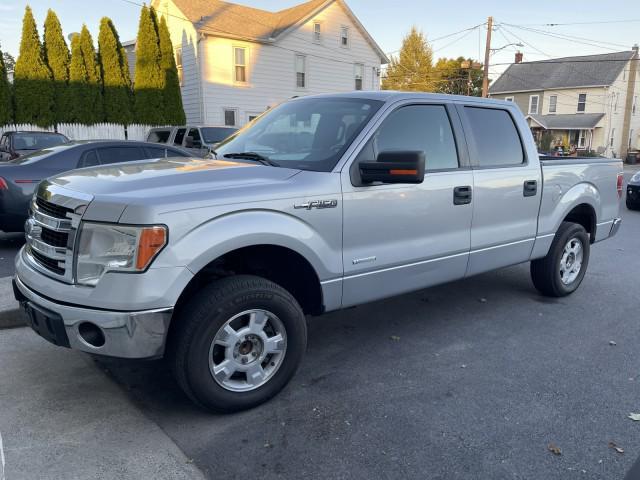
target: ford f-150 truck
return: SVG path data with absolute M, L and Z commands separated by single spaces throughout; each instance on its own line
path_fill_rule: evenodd
M 513 103 L 477 98 L 393 92 L 357 93 L 296 98 L 281 104 L 222 143 L 211 160 L 171 158 L 76 170 L 50 178 L 38 185 L 26 227 L 27 243 L 16 257 L 15 294 L 23 306 L 30 326 L 51 343 L 95 354 L 127 358 L 167 358 L 181 387 L 198 405 L 225 412 L 254 407 L 278 393 L 293 376 L 305 351 L 307 338 L 305 315 L 315 315 L 530 261 L 533 284 L 543 295 L 562 296 L 575 292 L 586 274 L 591 245 L 614 235 L 620 226 L 619 211 L 623 176 L 619 159 L 540 159 L 525 119 Z

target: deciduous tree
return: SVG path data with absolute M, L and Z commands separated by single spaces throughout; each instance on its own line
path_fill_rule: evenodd
M 382 82 L 382 88 L 386 90 L 413 91 L 435 91 L 437 87 L 437 80 L 433 66 L 433 55 L 432 50 L 423 33 L 413 26 L 409 34 L 404 37 L 401 49 L 398 56 L 391 57 L 389 66 Z
M 136 62 L 134 88 L 135 122 L 150 124 L 164 124 L 163 88 L 165 84 L 161 67 L 161 56 L 156 15 L 153 9 L 143 6 L 140 16 L 136 47 Z
M 176 125 L 180 125 L 186 123 L 178 75 L 173 48 L 167 24 L 164 17 L 160 17 L 159 28 L 159 46 L 161 54 L 161 69 L 163 73 L 164 85 L 163 91 L 164 109 L 164 123 Z
M 131 123 L 133 118 L 133 111 L 131 85 L 127 56 L 111 19 L 103 17 L 101 21 L 98 41 L 99 53 L 98 52 L 104 101 L 105 121 L 113 123 L 118 123 L 127 125 Z
M 45 127 L 51 126 L 55 119 L 53 114 L 54 94 L 51 72 L 44 59 L 42 47 L 31 8 L 27 6 L 24 15 L 19 56 L 16 62 L 14 74 L 14 85 L 15 119 L 17 123 L 30 123 Z
M 44 58 L 51 72 L 54 85 L 54 118 L 56 122 L 66 122 L 70 121 L 69 112 L 69 92 L 68 88 L 70 55 L 68 47 L 63 35 L 62 29 L 58 18 L 54 11 L 49 8 L 44 26 L 44 37 L 43 46 Z
M 482 83 L 483 73 L 481 64 L 470 59 L 466 59 L 462 56 L 455 59 L 440 58 L 435 65 L 435 77 L 437 80 L 437 86 L 436 91 L 440 93 L 462 95 L 481 96 L 482 92 Z

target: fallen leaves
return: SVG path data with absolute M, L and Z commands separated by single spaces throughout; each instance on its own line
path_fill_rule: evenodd
M 640 421 L 640 413 L 630 413 L 627 417 L 634 421 Z
M 549 451 L 555 455 L 559 457 L 562 453 L 561 449 L 559 447 L 552 443 L 550 443 L 547 447 L 548 451 Z
M 617 453 L 622 454 L 624 453 L 624 449 L 618 446 L 615 442 L 611 441 L 608 443 L 608 447 L 616 451 Z

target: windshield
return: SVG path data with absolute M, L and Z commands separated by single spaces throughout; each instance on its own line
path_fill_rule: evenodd
M 200 129 L 205 143 L 209 144 L 218 143 L 224 140 L 231 135 L 235 133 L 239 129 L 235 128 L 215 127 L 205 127 Z
M 13 136 L 13 146 L 14 150 L 38 150 L 67 143 L 68 141 L 64 136 L 56 134 L 28 133 L 21 133 Z
M 249 152 L 259 155 L 278 164 L 282 167 L 326 172 L 331 171 L 353 140 L 383 104 L 381 101 L 357 98 L 311 98 L 298 99 L 279 105 L 228 139 L 216 148 L 216 156 L 220 159 L 227 155 Z

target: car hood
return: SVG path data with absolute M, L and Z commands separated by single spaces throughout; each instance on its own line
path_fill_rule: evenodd
M 266 166 L 240 161 L 206 160 L 190 158 L 168 158 L 158 160 L 133 162 L 74 170 L 50 178 L 47 182 L 67 189 L 92 195 L 94 199 L 87 210 L 85 217 L 102 220 L 112 219 L 118 210 L 122 212 L 126 206 L 152 207 L 156 211 L 173 208 L 180 204 L 188 204 L 204 200 L 214 203 L 237 202 L 239 198 L 255 196 L 266 191 L 277 191 L 273 184 L 283 183 L 297 174 L 299 170 Z M 96 214 L 108 210 L 112 212 L 103 219 L 103 214 Z

